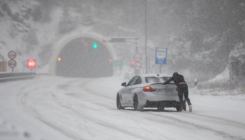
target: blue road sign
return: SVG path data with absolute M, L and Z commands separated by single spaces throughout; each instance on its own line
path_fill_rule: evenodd
M 156 47 L 155 60 L 155 64 L 167 64 L 167 48 L 161 47 Z

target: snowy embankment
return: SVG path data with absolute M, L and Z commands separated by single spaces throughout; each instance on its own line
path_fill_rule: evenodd
M 244 96 L 245 94 L 245 88 L 243 87 L 243 83 L 235 80 L 231 80 L 230 73 L 229 69 L 227 67 L 224 72 L 218 75 L 209 81 L 199 82 L 197 88 L 197 89 L 199 89 L 194 92 L 201 95 L 207 95 L 220 96 L 224 96 L 227 98 L 234 98 L 242 100 L 245 100 Z M 235 95 L 237 96 L 232 96 Z
M 164 111 L 160 111 L 147 109 L 143 112 L 134 111 L 130 108 L 123 110 L 116 110 L 116 93 L 121 87 L 121 83 L 125 81 L 120 77 L 115 77 L 92 79 L 73 79 L 50 76 L 43 76 L 30 80 L 20 81 L 5 83 L 1 83 L 0 104 L 1 112 L 0 117 L 5 123 L 14 125 L 18 134 L 11 137 L 16 137 L 16 139 L 25 139 L 24 132 L 29 134 L 27 139 L 38 140 L 52 140 L 56 139 L 63 140 L 84 140 L 82 139 L 90 140 L 103 139 L 107 140 L 122 139 L 122 140 L 129 139 L 171 139 L 176 140 L 180 139 L 184 140 L 209 139 L 245 139 L 245 107 L 245 101 L 235 99 L 236 96 L 229 96 L 229 98 L 222 96 L 200 95 L 193 89 L 190 90 L 190 98 L 192 102 L 194 111 L 192 113 L 186 112 L 178 112 L 173 108 L 168 108 Z M 2 135 L 5 133 L 0 134 L 0 139 L 10 139 L 10 135 Z M 0 128 L 4 128 L 2 123 L 0 123 Z M 5 130 L 0 129 L 1 132 Z

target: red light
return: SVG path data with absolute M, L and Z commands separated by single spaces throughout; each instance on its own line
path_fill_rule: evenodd
M 144 86 L 143 91 L 148 92 L 154 92 L 158 89 L 154 89 L 150 87 L 145 87 Z
M 33 59 L 29 59 L 27 62 L 27 66 L 32 69 L 33 68 L 37 67 L 36 66 L 36 61 Z
M 135 59 L 131 60 L 131 64 L 133 65 L 135 60 L 133 60 Z
M 133 60 L 135 59 L 131 60 L 131 62 L 130 62 L 132 67 L 134 67 L 135 60 Z

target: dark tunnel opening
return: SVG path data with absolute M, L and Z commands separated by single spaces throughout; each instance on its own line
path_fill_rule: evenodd
M 113 68 L 112 59 L 110 54 L 107 48 L 100 42 L 99 41 L 92 38 L 78 38 L 71 41 L 65 45 L 58 56 L 56 66 L 56 75 L 66 77 L 89 77 L 93 78 L 100 77 L 105 77 L 112 76 L 113 74 Z

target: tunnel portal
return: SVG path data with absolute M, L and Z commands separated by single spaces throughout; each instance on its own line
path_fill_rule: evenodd
M 65 45 L 58 55 L 56 66 L 56 75 L 66 77 L 103 77 L 112 76 L 113 74 L 112 56 L 110 54 L 108 50 L 104 45 L 104 44 L 97 40 L 92 38 L 86 37 L 81 37 L 72 40 L 66 44 Z

